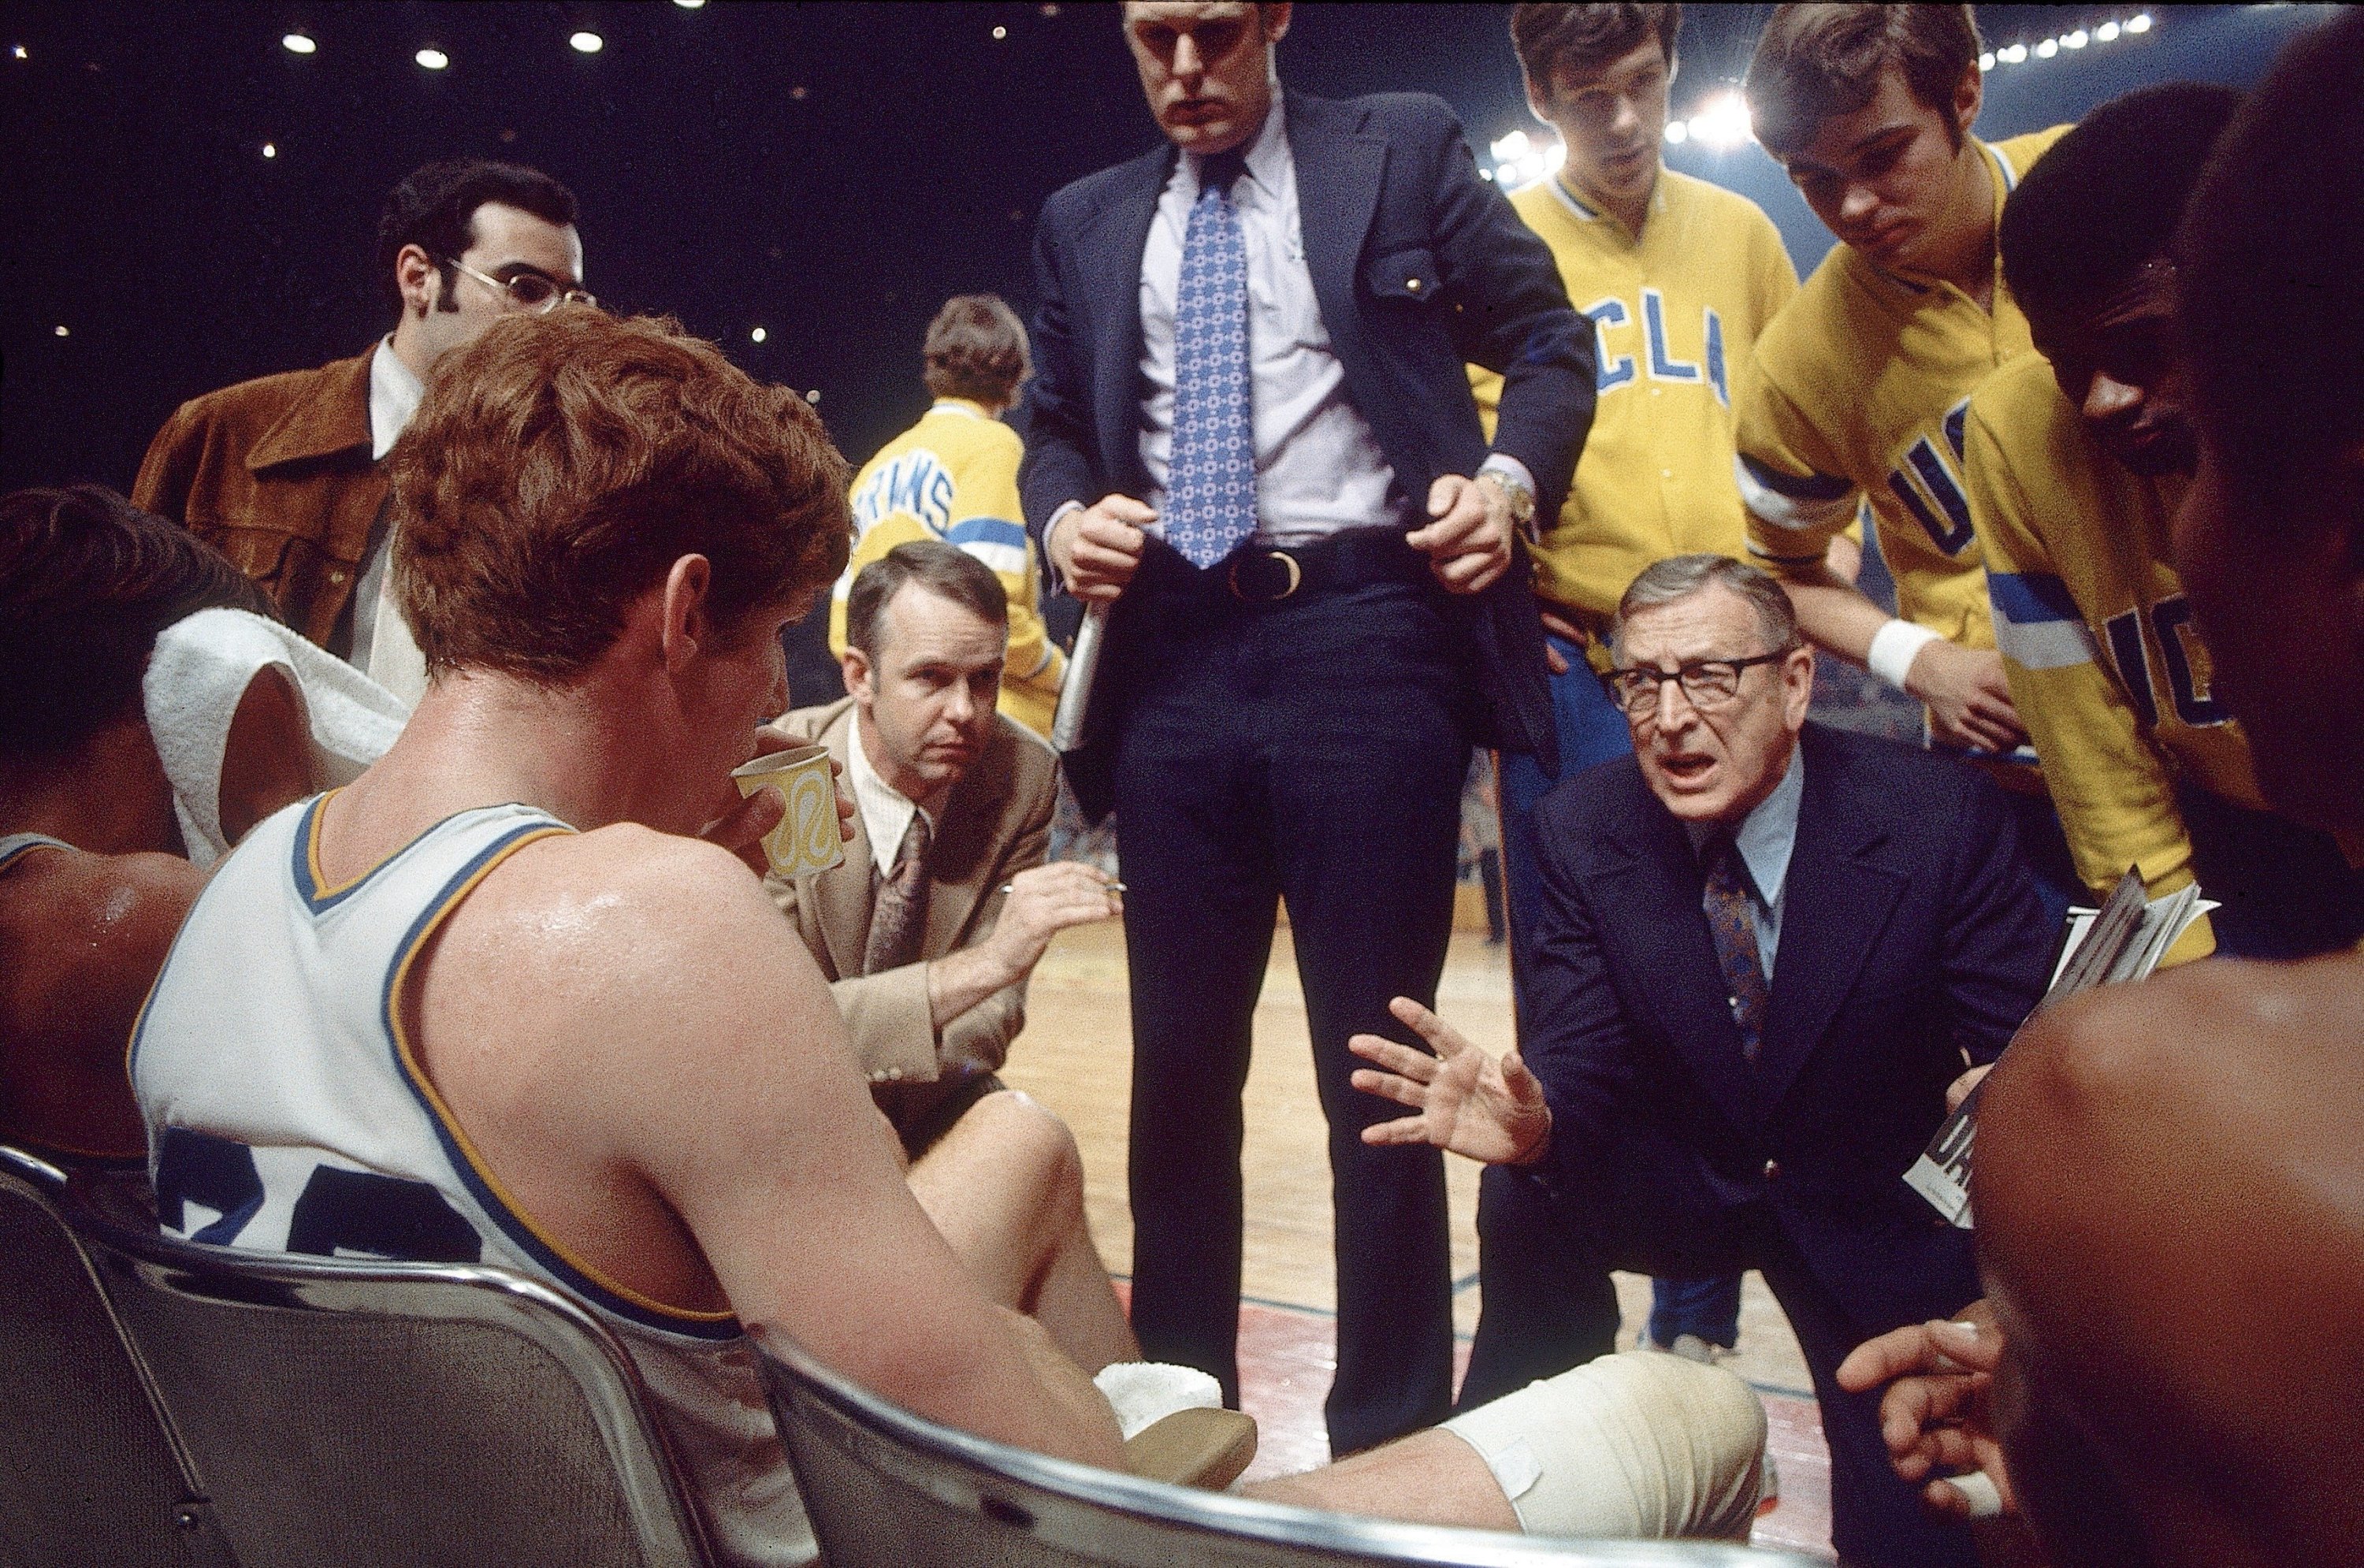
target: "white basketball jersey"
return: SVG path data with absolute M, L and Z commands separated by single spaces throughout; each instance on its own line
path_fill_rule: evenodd
M 817 1551 L 765 1403 L 753 1350 L 732 1315 L 674 1309 L 596 1273 L 512 1205 L 420 1068 L 396 1004 L 407 966 L 444 918 L 509 852 L 568 828 L 542 812 L 509 804 L 452 816 L 358 879 L 331 887 L 320 872 L 317 845 L 325 795 L 287 807 L 257 827 L 216 872 L 180 932 L 132 1036 L 131 1079 L 148 1127 L 160 1218 L 167 1229 L 198 1242 L 294 1253 L 498 1264 L 543 1280 L 585 1302 L 620 1336 L 664 1413 L 675 1446 L 701 1494 L 717 1546 L 733 1564 L 806 1563 Z

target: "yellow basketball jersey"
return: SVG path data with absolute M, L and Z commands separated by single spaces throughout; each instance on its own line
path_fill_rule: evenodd
M 1512 207 L 1552 250 L 1570 298 L 1593 323 L 1598 356 L 1596 414 L 1566 501 L 1534 551 L 1537 592 L 1546 599 L 1605 619 L 1636 573 L 1655 561 L 1683 552 L 1744 553 L 1745 518 L 1734 476 L 1733 384 L 1766 325 L 1798 289 L 1796 274 L 1772 223 L 1752 201 L 1707 182 L 1662 169 L 1640 237 L 1552 177 L 1511 196 Z M 1502 377 L 1471 365 L 1470 379 L 1490 439 Z
M 1884 271 L 1845 244 L 1831 252 L 1761 339 L 1740 384 L 1736 478 L 1748 510 L 1750 550 L 1772 569 L 1821 560 L 1830 539 L 1856 519 L 1860 500 L 1868 500 L 1880 550 L 1897 584 L 1900 616 L 1969 648 L 1994 647 L 1979 558 L 1960 474 L 1968 399 L 1990 373 L 2031 348 L 2028 327 L 1997 273 L 1990 312 L 1952 284 Z M 2060 126 L 1994 144 L 1977 143 L 1993 172 L 1995 214 L 2025 169 L 2070 128 Z
M 1972 396 L 1967 419 L 1967 495 L 1986 568 L 1996 634 L 2017 708 L 2034 740 L 2081 880 L 2103 895 L 2130 865 L 2140 869 L 2154 895 L 2191 882 L 2191 848 L 2174 792 L 2179 776 L 2250 809 L 2264 809 L 2239 723 L 2211 692 L 2211 662 L 2169 557 L 2169 523 L 2188 480 L 2136 476 L 2094 440 L 2057 387 L 2046 360 L 2031 353 L 1997 373 Z M 2174 957 L 2202 957 L 2188 939 Z
M 955 545 L 996 572 L 1009 595 L 1009 641 L 998 706 L 1002 713 L 1047 739 L 1065 673 L 1065 656 L 1049 639 L 1040 611 L 1040 572 L 1023 523 L 1017 478 L 1023 445 L 1016 433 L 971 400 L 942 397 L 916 425 L 882 448 L 858 473 L 851 492 L 855 540 L 848 567 L 833 590 L 830 636 L 831 649 L 842 655 L 846 645 L 846 605 L 853 577 L 899 544 L 930 537 Z

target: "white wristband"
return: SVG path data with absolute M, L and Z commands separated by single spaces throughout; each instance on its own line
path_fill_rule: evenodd
M 1870 673 L 1899 691 L 1906 691 L 1906 675 L 1919 651 L 1931 641 L 1940 640 L 1940 634 L 1931 628 L 1899 618 L 1889 618 L 1871 641 L 1866 662 Z

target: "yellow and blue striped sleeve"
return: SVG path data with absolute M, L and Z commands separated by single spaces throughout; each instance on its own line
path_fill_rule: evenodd
M 1768 373 L 1761 356 L 1753 357 L 1743 377 L 1736 420 L 1735 479 L 1747 513 L 1749 553 L 1775 573 L 1821 564 L 1831 539 L 1855 523 L 1861 497 L 1859 488 L 1795 400 Z
M 2108 662 L 2100 658 L 2087 621 L 2042 534 L 2031 520 L 2040 515 L 2028 495 L 2029 484 L 2044 486 L 2043 452 L 2015 452 L 1972 400 L 1967 440 L 1966 482 L 1973 526 L 1987 565 L 1987 585 L 1995 632 L 2015 706 L 2032 740 L 2080 879 L 2100 898 L 2131 865 L 2139 869 L 2153 897 L 2192 882 L 2191 847 L 2174 794 L 2171 774 Z M 2204 917 L 2172 948 L 2164 962 L 2183 962 L 2213 951 L 2213 936 Z M 2078 517 L 2082 527 L 2110 528 L 2108 517 Z M 2062 517 L 2075 516 L 2072 507 L 2055 506 Z

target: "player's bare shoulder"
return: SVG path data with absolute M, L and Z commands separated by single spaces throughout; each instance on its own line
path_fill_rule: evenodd
M 753 955 L 798 947 L 748 866 L 715 845 L 629 823 L 619 823 L 580 833 L 553 835 L 523 846 L 496 867 L 451 917 L 440 937 L 435 962 L 511 976 L 507 990 L 534 974 L 563 975 L 564 985 L 545 987 L 530 1005 L 607 1006 L 622 997 L 660 993 L 721 975 Z
M 586 1159 L 604 1147 L 628 1159 L 645 1142 L 675 1137 L 686 1120 L 727 1118 L 753 1081 L 801 1083 L 833 1073 L 858 1086 L 842 1020 L 809 955 L 747 866 L 716 846 L 627 823 L 530 841 L 493 868 L 437 931 L 404 995 L 429 1073 L 465 1122 L 531 1140 L 564 1128 Z

